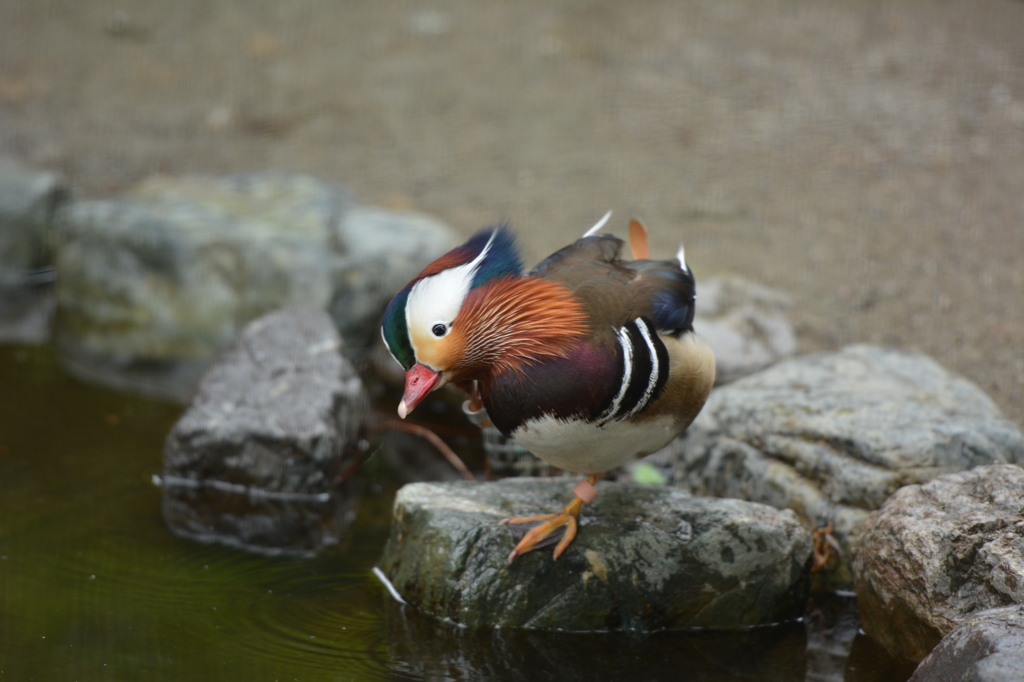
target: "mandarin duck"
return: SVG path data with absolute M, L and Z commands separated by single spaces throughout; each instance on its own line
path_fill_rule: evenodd
M 650 260 L 645 229 L 637 220 L 630 223 L 630 239 L 635 261 L 621 258 L 622 239 L 599 233 L 610 213 L 581 238 L 553 254 L 523 276 L 515 237 L 506 226 L 486 228 L 428 266 L 392 299 L 385 313 L 381 334 L 389 350 L 406 371 L 405 390 L 397 412 L 403 419 L 432 391 L 450 383 L 468 391 L 471 405 L 483 402 L 475 423 L 490 421 L 507 438 L 556 467 L 588 476 L 574 489 L 575 498 L 559 513 L 507 519 L 501 523 L 534 524 L 509 555 L 510 562 L 564 526 L 564 532 L 553 553 L 556 560 L 576 536 L 578 512 L 596 493 L 594 485 L 607 471 L 664 447 L 687 428 L 703 406 L 714 382 L 715 364 L 711 350 L 693 331 L 695 282 L 681 248 L 675 260 Z

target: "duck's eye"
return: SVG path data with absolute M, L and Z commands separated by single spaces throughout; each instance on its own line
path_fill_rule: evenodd
M 436 323 L 432 328 L 432 332 L 434 336 L 439 337 L 443 337 L 446 333 L 448 329 L 446 325 L 440 323 Z

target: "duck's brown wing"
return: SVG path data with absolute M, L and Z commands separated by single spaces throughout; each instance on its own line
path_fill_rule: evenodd
M 641 316 L 650 320 L 660 333 L 673 334 L 690 329 L 692 325 L 695 295 L 695 283 L 691 272 L 675 260 L 658 261 L 650 260 L 625 261 L 620 257 L 624 241 L 609 235 L 596 235 L 580 239 L 549 256 L 528 274 L 564 283 L 583 301 L 596 334 L 603 329 L 617 329 Z

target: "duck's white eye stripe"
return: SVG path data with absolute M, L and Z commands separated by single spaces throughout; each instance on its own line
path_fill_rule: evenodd
M 468 263 L 446 269 L 434 275 L 425 278 L 416 283 L 410 291 L 405 310 L 407 326 L 411 337 L 416 329 L 424 334 L 432 331 L 433 326 L 442 320 L 447 327 L 455 318 L 471 286 L 476 273 L 491 247 L 497 232 L 495 230 L 478 256 Z

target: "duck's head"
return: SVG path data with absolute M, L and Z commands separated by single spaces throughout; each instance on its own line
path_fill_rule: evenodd
M 382 336 L 392 355 L 406 371 L 405 393 L 397 411 L 402 419 L 430 392 L 459 377 L 460 370 L 465 370 L 472 356 L 467 347 L 470 343 L 469 320 L 460 314 L 467 299 L 475 289 L 501 278 L 519 278 L 522 268 L 514 236 L 504 225 L 481 230 L 463 244 L 433 262 L 396 295 L 386 310 L 382 327 Z

